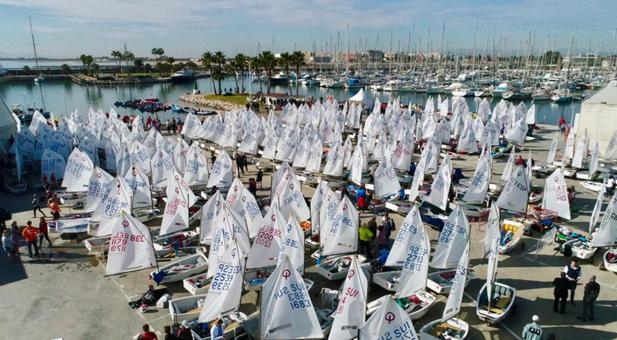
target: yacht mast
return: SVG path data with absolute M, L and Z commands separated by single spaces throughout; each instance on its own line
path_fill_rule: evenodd
M 29 14 L 28 19 L 29 17 L 29 23 L 31 32 L 31 36 L 33 48 L 34 53 L 35 61 L 36 68 L 40 76 L 41 73 L 38 61 L 38 57 L 35 40 L 33 32 L 33 29 L 31 20 L 31 16 Z

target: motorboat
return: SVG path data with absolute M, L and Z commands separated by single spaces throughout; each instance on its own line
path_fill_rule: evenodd
M 170 79 L 173 84 L 183 83 L 192 81 L 196 80 L 192 70 L 187 68 L 180 70 L 171 75 Z
M 557 90 L 551 97 L 551 101 L 555 102 L 556 103 L 567 103 L 572 102 L 573 98 L 567 91 L 561 90 Z
M 426 324 L 420 329 L 419 334 L 420 339 L 425 340 L 425 339 L 434 340 L 432 339 L 441 340 L 453 340 L 464 339 L 467 337 L 469 330 L 469 324 L 461 319 L 455 318 L 451 318 L 445 321 L 439 320 L 435 320 Z
M 397 303 L 410 317 L 411 320 L 416 320 L 422 317 L 427 313 L 429 308 L 436 302 L 436 296 L 425 290 L 422 290 L 410 296 L 395 299 Z M 373 301 L 372 301 L 367 304 L 367 316 L 371 315 L 381 307 L 386 302 L 389 297 L 385 295 Z
M 270 84 L 274 86 L 277 85 L 287 85 L 288 81 L 288 79 L 287 75 L 283 72 L 280 72 L 270 77 Z
M 502 95 L 504 92 L 512 90 L 512 85 L 508 82 L 503 82 L 501 83 L 491 91 L 492 96 L 496 98 L 502 98 Z
M 159 284 L 180 281 L 184 279 L 206 271 L 208 267 L 208 262 L 207 258 L 203 253 L 199 252 L 199 253 L 181 258 L 161 267 L 157 270 L 150 273 L 150 277 Z
M 448 294 L 452 286 L 454 278 L 456 273 L 456 269 L 449 269 L 447 270 L 442 270 L 433 272 L 428 274 L 427 284 L 427 288 L 434 292 L 438 294 Z M 471 280 L 475 279 L 476 276 L 473 270 L 469 269 L 466 276 L 465 286 L 467 286 Z
M 532 94 L 532 99 L 535 101 L 546 101 L 551 99 L 551 90 L 542 88 L 538 88 L 540 89 L 535 89 Z
M 386 82 L 386 84 L 384 85 L 382 90 L 386 92 L 395 92 L 399 91 L 401 85 L 401 81 L 396 79 L 394 79 Z
M 500 227 L 500 239 L 498 249 L 500 254 L 504 254 L 509 252 L 513 250 L 520 242 L 524 233 L 524 224 L 516 221 L 510 220 L 504 220 Z
M 491 97 L 492 95 L 491 90 L 489 89 L 484 89 L 480 90 L 474 91 L 474 96 L 477 97 Z
M 489 323 L 490 324 L 494 324 L 498 323 L 507 317 L 507 315 L 511 312 L 515 302 L 516 293 L 516 289 L 510 286 L 497 282 L 496 281 L 492 288 L 492 295 L 490 299 L 490 305 L 487 293 L 487 284 L 485 283 L 480 290 L 477 297 L 476 308 L 476 314 L 480 319 Z
M 467 86 L 463 84 L 457 83 L 453 83 L 449 88 L 451 91 L 453 96 L 460 97 L 474 96 L 474 92 L 470 90 L 471 89 Z

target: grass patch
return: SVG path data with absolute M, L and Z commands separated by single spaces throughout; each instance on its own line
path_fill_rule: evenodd
M 243 106 L 247 103 L 246 99 L 248 96 L 247 94 L 227 95 L 221 95 L 207 94 L 209 95 L 205 95 L 205 98 L 209 100 L 216 100 L 224 102 L 226 102 L 238 105 Z
M 115 74 L 116 77 L 121 78 L 127 78 L 131 77 L 132 78 L 151 78 L 162 77 L 161 73 L 155 72 L 149 73 L 143 72 L 139 72 L 141 73 L 135 72 L 137 73 L 119 73 Z

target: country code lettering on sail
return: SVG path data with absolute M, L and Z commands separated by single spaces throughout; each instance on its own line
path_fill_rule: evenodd
M 339 228 L 343 226 L 352 227 L 354 226 L 352 220 L 347 216 L 342 215 L 339 215 L 335 216 L 333 221 L 331 225 L 330 232 L 332 233 L 336 233 Z
M 122 201 L 116 197 L 108 197 L 107 202 L 106 200 L 105 208 L 104 212 L 106 217 L 114 217 L 118 215 L 121 209 L 128 209 L 130 205 L 126 202 Z
M 401 339 L 408 340 L 417 340 L 417 337 L 414 337 L 411 329 L 412 329 L 413 325 L 409 319 L 408 319 L 393 330 L 389 330 L 379 337 L 378 340 L 403 340 Z M 384 318 L 385 322 L 389 324 L 389 323 L 396 322 L 396 316 L 392 313 L 386 313 Z
M 246 199 L 246 196 L 242 196 L 242 200 L 244 203 L 244 209 L 251 219 L 253 220 L 262 214 L 258 206 L 255 201 L 249 200 Z
M 260 230 L 255 241 L 255 243 L 263 247 L 268 248 L 270 247 L 274 238 L 275 237 L 280 238 L 281 236 L 281 232 L 278 228 L 267 226 L 263 226 Z
M 211 288 L 212 290 L 221 292 L 222 291 L 228 291 L 231 287 L 234 278 L 237 274 L 241 272 L 241 266 L 237 266 L 221 263 L 219 263 L 217 271 L 213 279 L 212 278 Z
M 398 243 L 403 243 L 410 235 L 414 235 L 418 232 L 418 228 L 411 223 L 407 222 L 407 218 L 406 220 L 404 220 L 395 241 Z
M 112 236 L 110 240 L 109 251 L 112 252 L 126 252 L 128 242 L 141 243 L 147 242 L 146 241 L 143 235 L 137 235 L 131 234 L 124 232 L 120 232 Z
M 166 214 L 171 215 L 175 215 L 177 212 L 179 207 L 184 207 L 186 206 L 186 202 L 184 200 L 177 197 L 172 198 L 167 204 L 165 211 Z
M 69 161 L 66 167 L 65 173 L 66 172 L 71 174 L 76 177 L 80 177 L 84 171 L 87 168 L 85 163 L 73 161 Z
M 339 303 L 335 314 L 339 314 L 343 313 L 344 308 L 348 301 L 355 299 L 359 296 L 359 290 L 352 287 L 347 287 L 347 289 L 343 292 L 343 296 L 339 301 Z
M 291 282 L 288 286 L 284 286 L 275 293 L 275 299 L 287 299 L 288 302 L 292 309 L 303 309 L 307 308 L 312 307 L 312 304 L 303 282 Z M 288 276 L 292 274 L 287 270 L 283 271 L 283 275 L 287 274 Z
M 195 158 L 187 160 L 186 168 L 185 171 L 190 173 L 197 174 L 199 170 L 199 168 L 201 168 L 205 167 L 205 164 L 199 161 L 198 157 L 197 159 L 197 154 L 195 154 Z
M 449 243 L 454 236 L 454 232 L 459 234 L 464 235 L 466 234 L 466 230 L 464 226 L 462 225 L 455 224 L 448 221 L 446 221 L 443 228 L 439 238 L 439 243 Z
M 470 187 L 478 188 L 482 186 L 482 185 L 486 180 L 488 173 L 489 172 L 481 172 L 472 177 L 472 181 Z
M 102 196 L 102 193 L 107 190 L 105 189 L 110 185 L 106 183 L 105 184 L 97 181 L 94 182 L 89 184 L 88 191 L 87 195 L 91 197 L 98 197 Z

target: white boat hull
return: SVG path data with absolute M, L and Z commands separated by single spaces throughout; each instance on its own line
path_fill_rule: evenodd
M 171 318 L 174 323 L 180 323 L 185 320 L 190 321 L 194 320 L 198 318 L 201 311 L 201 309 L 199 305 L 199 301 L 205 301 L 207 294 L 199 294 L 201 295 L 189 296 L 170 300 L 168 306 Z
M 603 257 L 603 261 L 605 269 L 612 272 L 617 273 L 617 247 L 614 247 L 609 249 L 604 253 Z M 612 256 L 612 258 L 615 262 L 610 261 L 608 256 Z M 613 255 L 608 255 L 611 254 Z
M 427 339 L 432 340 L 447 340 L 464 339 L 467 337 L 469 330 L 469 324 L 461 319 L 455 318 L 451 318 L 444 322 L 439 319 L 428 323 L 420 329 L 419 334 L 420 339 L 425 340 Z M 443 332 L 446 330 L 451 330 L 448 332 Z
M 210 285 L 210 279 L 207 278 L 207 274 L 203 273 L 187 278 L 183 280 L 183 287 L 192 295 L 196 295 L 205 294 L 209 291 Z
M 496 324 L 503 320 L 511 311 L 515 301 L 516 295 L 516 289 L 501 283 L 495 282 L 492 292 L 493 293 L 492 302 L 489 310 L 485 304 L 487 300 L 486 291 L 487 286 L 485 282 L 478 294 L 476 301 L 476 314 L 480 319 L 489 323 L 490 324 Z M 482 301 L 484 304 L 481 306 Z
M 421 302 L 418 304 L 413 304 L 406 308 L 405 309 L 411 320 L 416 320 L 422 317 L 427 313 L 429 308 L 436 302 L 436 296 L 426 291 L 420 291 L 414 295 Z M 372 301 L 367 304 L 367 316 L 371 315 L 381 307 L 387 300 L 389 296 L 382 296 L 376 300 Z M 419 308 L 415 307 L 419 306 Z
M 448 270 L 444 270 L 433 272 L 428 274 L 427 284 L 426 287 L 437 294 L 447 294 L 450 292 L 453 282 L 456 271 L 456 269 L 450 269 Z M 475 273 L 470 269 L 467 274 L 465 284 L 465 288 L 469 283 L 470 281 L 476 278 Z
M 198 254 L 187 256 L 171 262 L 164 266 L 160 267 L 158 271 L 153 271 L 149 274 L 152 279 L 159 272 L 167 271 L 169 273 L 163 277 L 159 284 L 164 283 L 175 282 L 184 280 L 184 279 L 206 271 L 208 267 L 208 261 L 206 256 L 200 252 Z M 194 266 L 185 270 L 169 272 L 171 270 L 178 267 L 175 266 L 190 265 L 188 264 L 193 264 Z
M 510 240 L 504 243 L 503 240 L 503 235 L 500 239 L 500 243 L 498 249 L 500 254 L 504 254 L 509 252 L 516 248 L 516 247 L 520 242 L 522 238 L 524 231 L 524 224 L 516 221 L 510 220 L 504 220 L 500 227 L 500 233 L 507 232 L 505 233 L 512 232 Z
M 561 249 L 565 249 L 566 245 L 571 245 L 572 255 L 573 256 L 584 260 L 592 258 L 595 254 L 598 248 L 592 247 L 590 241 L 582 241 L 578 239 L 573 239 L 566 242 L 562 244 Z

